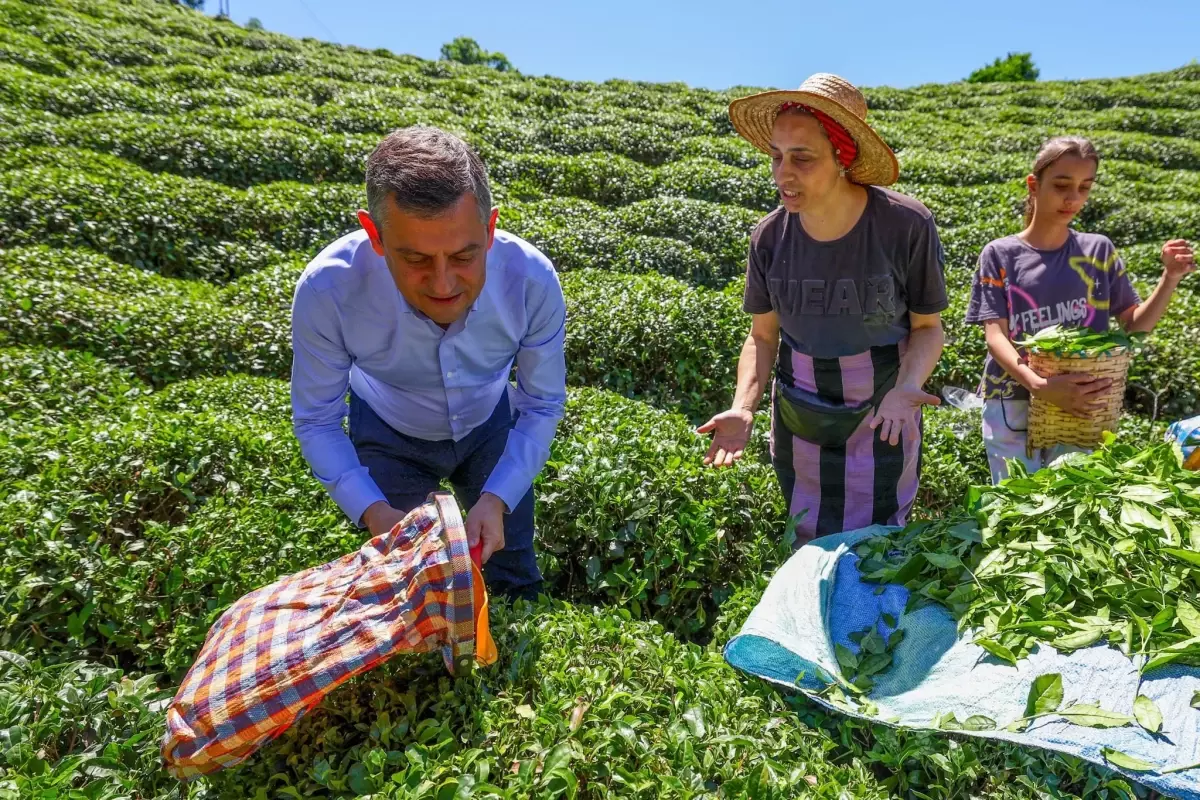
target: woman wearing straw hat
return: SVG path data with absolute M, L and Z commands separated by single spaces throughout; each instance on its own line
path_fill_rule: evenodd
M 733 101 L 730 117 L 737 132 L 769 156 L 782 205 L 762 219 L 751 234 L 744 304 L 753 321 L 738 364 L 738 382 L 732 407 L 697 429 L 715 434 L 704 463 L 723 467 L 740 458 L 749 438 L 755 410 L 773 373 L 771 455 L 791 516 L 803 514 L 796 527 L 797 546 L 814 537 L 873 524 L 904 524 L 916 496 L 920 458 L 922 405 L 940 402 L 921 388 L 939 359 L 944 341 L 939 314 L 947 306 L 941 245 L 931 213 L 918 201 L 882 187 L 898 180 L 898 163 L 892 151 L 866 122 L 866 99 L 853 85 L 835 75 L 817 74 L 795 91 L 770 91 Z

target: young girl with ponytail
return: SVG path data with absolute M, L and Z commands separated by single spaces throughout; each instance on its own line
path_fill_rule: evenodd
M 1020 233 L 991 241 L 981 252 L 966 319 L 984 326 L 988 350 L 981 390 L 984 399 L 983 434 L 993 483 L 1008 477 L 1007 459 L 1020 459 L 1031 473 L 1075 448 L 1062 445 L 1026 453 L 1026 428 L 1030 396 L 1036 396 L 1082 418 L 1094 412 L 1111 380 L 1083 375 L 1041 376 L 1032 370 L 1013 342 L 1051 325 L 1086 326 L 1098 332 L 1107 331 L 1113 318 L 1128 332 L 1152 330 L 1163 314 L 1176 287 L 1184 275 L 1195 270 L 1194 252 L 1182 238 L 1169 241 L 1162 246 L 1163 275 L 1147 300 L 1141 301 L 1112 242 L 1104 235 L 1074 231 L 1070 224 L 1083 208 L 1096 179 L 1099 156 L 1093 144 L 1083 137 L 1065 136 L 1047 141 L 1037 156 L 1027 183 L 1025 227 Z

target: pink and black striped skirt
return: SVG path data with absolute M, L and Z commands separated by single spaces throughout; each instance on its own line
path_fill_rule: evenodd
M 797 547 L 822 535 L 861 528 L 872 524 L 905 525 L 917 493 L 921 453 L 921 410 L 914 411 L 914 424 L 905 426 L 897 446 L 879 439 L 879 429 L 871 430 L 869 414 L 842 446 L 823 447 L 791 434 L 781 421 L 778 408 L 773 404 L 771 440 L 772 461 L 791 516 L 805 512 L 797 527 Z M 859 354 L 837 358 L 813 358 L 795 351 L 783 341 L 780 346 L 777 380 L 788 380 L 794 387 L 815 394 L 829 403 L 855 405 L 866 402 L 898 368 L 908 342 L 880 347 Z

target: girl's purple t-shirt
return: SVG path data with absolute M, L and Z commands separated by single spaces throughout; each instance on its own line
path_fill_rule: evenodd
M 1071 231 L 1065 244 L 1056 250 L 1041 250 L 1034 248 L 1015 235 L 992 241 L 982 250 L 966 316 L 967 323 L 980 323 L 996 319 L 1008 319 L 1010 339 L 1023 338 L 1051 325 L 1086 326 L 1100 332 L 1108 330 L 1112 319 L 1139 303 L 1140 299 L 1112 242 L 1104 235 Z M 1011 377 L 989 354 L 985 362 L 981 393 L 985 399 L 999 398 L 1028 400 L 1028 391 Z

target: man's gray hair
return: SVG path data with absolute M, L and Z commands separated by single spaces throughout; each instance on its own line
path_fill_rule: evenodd
M 434 217 L 448 211 L 468 192 L 474 194 L 481 218 L 486 223 L 490 216 L 492 201 L 486 166 L 470 146 L 459 137 L 435 127 L 427 126 L 412 126 L 393 131 L 379 143 L 367 160 L 366 176 L 368 211 L 377 225 L 383 225 L 385 199 L 391 196 L 401 210 L 423 217 Z

